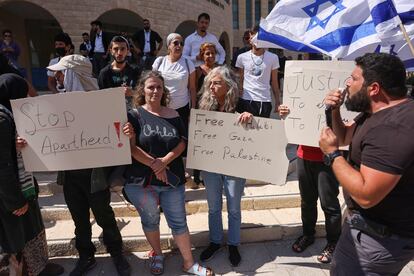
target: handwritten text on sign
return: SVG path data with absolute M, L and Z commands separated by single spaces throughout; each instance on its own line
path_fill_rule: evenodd
M 327 93 L 331 90 L 339 88 L 346 88 L 345 84 L 355 66 L 354 61 L 286 61 L 284 85 L 283 104 L 288 106 L 290 110 L 290 114 L 286 117 L 285 124 L 285 128 L 289 143 L 306 145 L 311 146 L 318 146 L 320 131 L 326 124 L 324 99 Z M 343 105 L 341 110 L 341 114 L 345 122 L 353 119 L 357 114 L 347 111 Z
M 129 140 L 122 132 L 122 126 L 127 120 L 124 93 L 118 88 L 91 92 L 75 92 L 22 99 L 11 101 L 18 134 L 29 143 L 22 151 L 26 170 L 31 171 L 68 170 L 126 164 L 131 163 Z
M 287 143 L 282 122 L 277 120 L 261 118 L 255 117 L 252 122 L 244 126 L 237 122 L 238 114 L 234 114 L 191 109 L 191 114 L 189 130 L 189 140 L 187 156 L 187 167 L 197 169 L 250 179 L 258 180 L 276 184 L 284 184 L 286 179 L 288 164 L 289 162 L 286 156 L 285 150 Z

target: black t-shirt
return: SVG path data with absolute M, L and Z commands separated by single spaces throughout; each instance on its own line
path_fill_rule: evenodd
M 136 133 L 136 145 L 153 157 L 163 157 L 177 146 L 183 139 L 187 140 L 183 123 L 179 116 L 172 118 L 165 118 L 159 117 L 149 112 L 142 107 L 138 107 L 138 109 L 128 111 L 128 120 L 133 126 Z M 127 168 L 125 175 L 129 182 L 133 182 L 134 178 L 139 179 L 147 176 L 152 172 L 151 168 L 133 159 L 132 165 Z M 181 157 L 177 157 L 168 165 L 171 172 L 180 178 L 180 185 L 185 184 L 185 174 L 183 161 Z M 151 185 L 165 186 L 166 184 L 160 181 L 154 180 Z
M 377 112 L 371 115 L 366 114 L 362 114 L 355 119 L 356 127 L 354 135 L 352 140 L 349 159 L 352 165 L 358 169 L 361 164 L 370 168 L 387 173 L 397 175 L 401 175 L 401 178 L 394 188 L 382 201 L 372 208 L 364 209 L 360 207 L 357 203 L 350 198 L 346 198 L 350 209 L 360 212 L 364 217 L 387 226 L 390 228 L 391 232 L 403 236 L 414 237 L 414 141 L 413 137 L 414 129 L 414 100 L 410 99 L 393 107 L 391 107 Z
M 104 89 L 108 88 L 119 87 L 125 84 L 131 87 L 135 87 L 137 83 L 138 78 L 140 74 L 139 68 L 133 68 L 127 63 L 125 67 L 122 71 L 117 71 L 113 70 L 111 64 L 109 64 L 103 68 L 100 72 L 98 79 L 98 84 L 100 89 Z

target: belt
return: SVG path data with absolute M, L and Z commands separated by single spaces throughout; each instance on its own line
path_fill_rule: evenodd
M 358 230 L 364 233 L 373 237 L 382 238 L 400 239 L 400 236 L 391 233 L 391 231 L 388 226 L 381 224 L 371 220 L 364 217 L 360 214 L 358 213 L 352 212 L 347 216 L 350 227 L 350 228 Z

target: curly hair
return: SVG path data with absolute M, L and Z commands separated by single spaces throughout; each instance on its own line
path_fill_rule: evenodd
M 208 75 L 206 76 L 202 87 L 200 91 L 201 97 L 199 104 L 199 109 L 213 111 L 219 111 L 219 105 L 217 99 L 211 95 L 210 87 L 211 81 L 213 78 L 219 75 L 225 82 L 228 88 L 228 90 L 225 96 L 224 108 L 224 112 L 233 113 L 235 112 L 239 96 L 238 84 L 237 77 L 233 72 L 233 71 L 226 66 L 219 66 L 210 71 Z
M 139 80 L 137 88 L 137 94 L 134 99 L 134 104 L 136 107 L 139 106 L 146 104 L 145 97 L 145 92 L 144 90 L 146 81 L 151 78 L 156 78 L 162 81 L 163 90 L 163 94 L 161 100 L 161 105 L 163 106 L 167 106 L 170 100 L 170 96 L 169 91 L 165 86 L 164 78 L 162 76 L 160 72 L 156 71 L 152 71 L 148 70 L 143 72 Z

